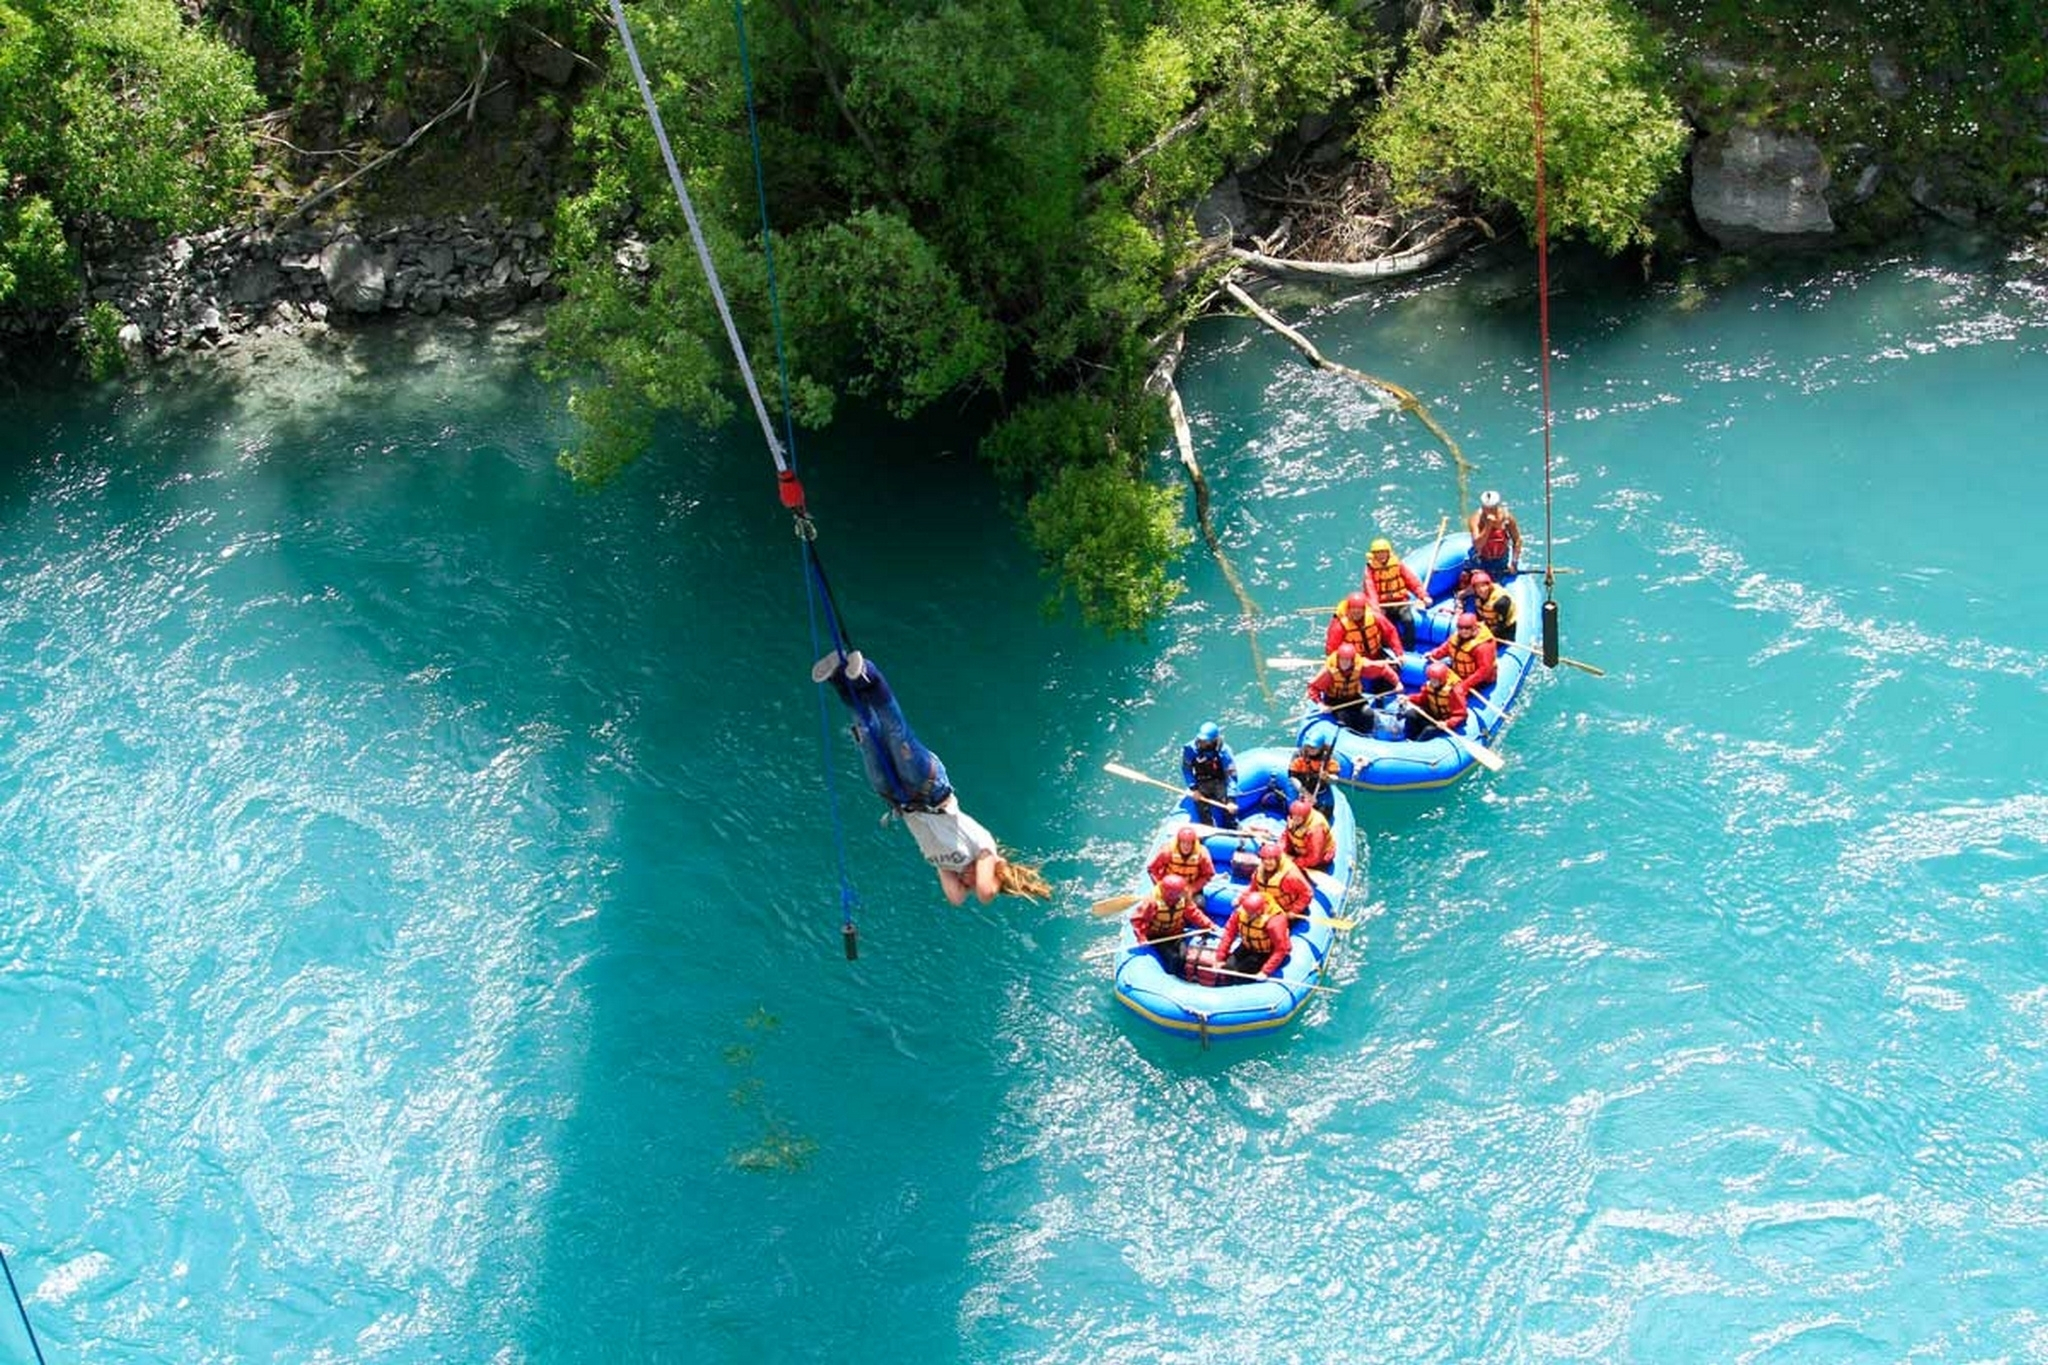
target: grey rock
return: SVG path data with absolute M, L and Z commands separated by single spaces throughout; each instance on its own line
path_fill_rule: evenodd
M 1945 188 L 1926 175 L 1915 176 L 1908 190 L 1909 196 L 1915 204 L 1954 226 L 1971 228 L 1977 224 L 1977 216 L 1973 209 L 1949 199 Z
M 511 123 L 517 116 L 517 99 L 511 87 L 504 87 L 482 97 L 476 104 L 476 120 L 488 126 L 500 126 Z
M 1887 54 L 1880 53 L 1872 58 L 1869 67 L 1873 87 L 1878 97 L 1888 103 L 1897 103 L 1908 94 L 1908 85 L 1903 73 L 1895 60 Z
M 342 240 L 330 244 L 321 254 L 321 273 L 334 304 L 346 311 L 357 313 L 373 313 L 384 308 L 391 266 L 388 255 L 374 251 L 355 240 Z
M 455 265 L 455 253 L 449 246 L 434 244 L 425 247 L 418 253 L 422 273 L 430 278 L 439 279 L 452 273 Z
M 237 303 L 254 304 L 265 302 L 276 294 L 283 284 L 282 274 L 267 260 L 259 258 L 242 261 L 228 276 L 225 293 L 230 300 Z
M 330 310 L 326 302 L 315 300 L 308 303 L 305 307 L 306 315 L 311 321 L 324 324 L 328 318 Z
M 380 111 L 372 125 L 373 136 L 388 147 L 397 147 L 413 132 L 414 123 L 409 111 L 402 107 L 392 106 Z
M 1739 249 L 1776 244 L 1811 243 L 1834 233 L 1835 227 L 1825 197 L 1831 176 L 1817 144 L 1809 137 L 1758 128 L 1739 128 L 1702 139 L 1692 154 L 1691 206 L 1703 229 L 1724 247 Z
M 614 252 L 615 263 L 620 270 L 634 274 L 645 274 L 652 268 L 648 245 L 637 238 L 629 237 L 623 240 Z
M 516 65 L 522 70 L 551 85 L 560 86 L 566 84 L 574 75 L 577 64 L 575 55 L 564 47 L 551 43 L 535 43 L 518 49 L 514 58 Z
M 1197 233 L 1205 239 L 1221 236 L 1234 236 L 1249 216 L 1237 179 L 1233 175 L 1224 177 L 1195 207 L 1194 220 Z
M 1884 169 L 1881 165 L 1873 163 L 1862 168 L 1858 176 L 1852 192 L 1852 201 L 1856 203 L 1866 202 L 1873 194 L 1877 185 L 1882 178 Z
M 218 338 L 224 331 L 222 316 L 218 308 L 208 305 L 200 310 L 197 321 L 199 331 L 208 339 Z
M 1691 65 L 1701 75 L 1718 83 L 1731 84 L 1744 79 L 1753 78 L 1767 81 L 1775 77 L 1775 70 L 1768 65 L 1748 63 L 1728 58 L 1709 52 L 1700 52 L 1692 58 Z

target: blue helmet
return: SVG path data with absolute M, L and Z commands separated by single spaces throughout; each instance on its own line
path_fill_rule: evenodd
M 1213 745 L 1220 742 L 1221 734 L 1219 726 L 1213 722 L 1204 722 L 1198 728 L 1195 735 L 1196 743 L 1202 745 Z

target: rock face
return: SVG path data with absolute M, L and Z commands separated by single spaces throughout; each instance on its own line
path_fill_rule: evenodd
M 375 225 L 342 223 L 321 227 L 223 229 L 135 248 L 88 253 L 86 304 L 107 303 L 121 315 L 121 346 L 129 355 L 163 357 L 180 350 L 210 350 L 234 344 L 239 335 L 324 328 L 330 316 L 337 322 L 400 314 L 431 315 L 447 312 L 483 319 L 503 318 L 528 302 L 559 297 L 542 223 L 507 220 L 488 209 L 444 219 L 419 218 Z M 63 325 L 53 318 L 0 321 L 0 331 L 30 332 L 34 326 Z
M 1703 139 L 1693 151 L 1691 196 L 1694 212 L 1704 230 L 1725 248 L 1741 249 L 1778 244 L 1790 245 L 1811 244 L 1832 234 L 1836 229 L 1824 196 L 1831 176 L 1817 144 L 1811 138 L 1754 128 L 1739 128 Z

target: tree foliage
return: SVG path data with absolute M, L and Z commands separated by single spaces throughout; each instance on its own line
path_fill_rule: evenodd
M 1261 156 L 1275 135 L 1338 101 L 1385 60 L 1379 37 L 1348 5 L 1307 0 L 1111 0 L 1081 7 L 1024 0 L 774 0 L 748 9 L 748 39 L 795 417 L 819 423 L 846 397 L 879 403 L 900 416 L 985 395 L 1024 403 L 987 445 L 1026 513 L 1031 536 L 1092 621 L 1130 629 L 1168 599 L 1165 563 L 1179 543 L 1176 496 L 1141 486 L 1125 413 L 1141 413 L 1139 352 L 1185 259 L 1192 203 L 1232 167 Z M 574 135 L 590 188 L 560 206 L 556 236 L 568 295 L 551 330 L 549 372 L 570 381 L 586 437 L 562 462 L 581 477 L 606 478 L 642 447 L 654 421 L 643 405 L 713 421 L 731 412 L 734 379 L 691 256 L 663 248 L 684 230 L 627 71 L 621 62 L 579 110 Z M 727 0 L 646 0 L 630 9 L 637 41 L 748 346 L 765 378 L 774 338 L 739 53 Z M 1031 394 L 1068 392 L 1059 440 L 1018 456 L 1045 421 Z M 642 241 L 649 269 L 621 268 L 618 244 Z
M 0 4 L 0 161 L 68 222 L 96 215 L 177 230 L 226 215 L 232 193 L 247 177 L 253 156 L 241 120 L 258 104 L 250 59 L 184 21 L 172 0 L 16 0 Z
M 1650 240 L 1645 215 L 1654 198 L 1678 172 L 1691 134 L 1667 91 L 1668 79 L 1649 29 L 1621 0 L 1544 0 L 1541 16 L 1548 222 L 1558 235 L 1580 234 L 1611 253 Z M 1384 163 L 1403 192 L 1425 198 L 1460 177 L 1484 197 L 1512 205 L 1534 223 L 1534 190 L 1531 31 L 1527 6 L 1514 4 L 1452 39 L 1436 53 L 1419 53 L 1398 80 L 1391 98 L 1363 131 L 1362 150 Z
M 17 200 L 0 192 L 0 306 L 13 305 L 29 308 L 46 308 L 61 304 L 76 292 L 76 261 L 53 207 L 45 196 L 30 193 Z M 5 166 L 0 164 L 0 187 L 9 181 Z
M 247 16 L 263 42 L 294 57 L 303 95 L 333 81 L 382 84 L 402 90 L 422 66 L 474 68 L 484 53 L 501 48 L 509 36 L 527 30 L 555 33 L 574 32 L 586 7 L 560 0 L 234 0 L 229 7 Z

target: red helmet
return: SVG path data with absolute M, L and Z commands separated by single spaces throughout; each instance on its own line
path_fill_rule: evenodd
M 1355 665 L 1358 657 L 1356 648 L 1351 643 L 1346 643 L 1339 646 L 1335 653 L 1334 657 L 1338 665 L 1347 669 Z
M 1281 846 L 1276 842 L 1267 842 L 1260 847 L 1259 856 L 1261 862 L 1278 862 L 1282 855 Z
M 1169 873 L 1159 882 L 1159 890 L 1162 896 L 1168 900 L 1178 900 L 1186 894 L 1188 888 L 1186 880 L 1179 874 Z
M 1475 570 L 1470 574 L 1469 586 L 1474 589 L 1481 589 L 1491 586 L 1493 582 L 1491 575 L 1485 570 Z
M 1456 624 L 1460 632 L 1477 629 L 1479 623 L 1478 618 L 1473 612 L 1464 612 L 1459 615 Z
M 1288 812 L 1291 819 L 1301 820 L 1307 819 L 1314 809 L 1311 803 L 1304 799 L 1298 799 L 1290 804 Z
M 1191 826 L 1183 825 L 1176 831 L 1175 842 L 1182 847 L 1192 846 L 1196 840 L 1196 833 Z
M 1450 668 L 1444 663 L 1439 661 L 1428 664 L 1425 670 L 1425 677 L 1428 682 L 1435 684 L 1442 684 L 1448 682 L 1450 675 Z
M 1245 911 L 1255 913 L 1264 908 L 1266 898 L 1262 892 L 1255 890 L 1251 890 L 1246 893 L 1239 903 L 1239 908 Z
M 1353 591 L 1347 598 L 1345 604 L 1347 612 L 1360 613 L 1370 610 L 1371 600 L 1364 591 Z

